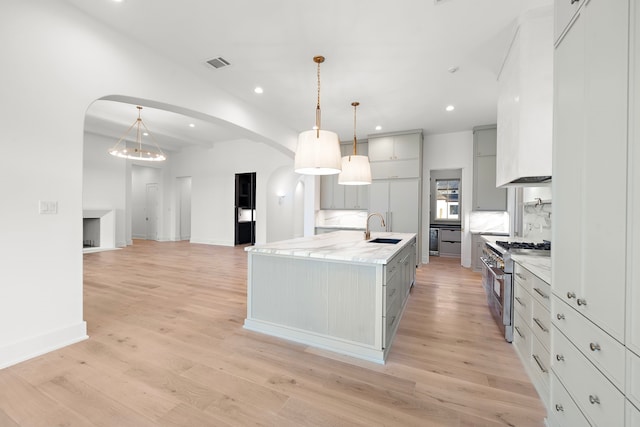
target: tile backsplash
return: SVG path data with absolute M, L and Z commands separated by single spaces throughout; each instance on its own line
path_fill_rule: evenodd
M 365 227 L 368 211 L 350 210 L 321 210 L 316 212 L 316 226 L 333 226 L 356 227 L 366 228 Z

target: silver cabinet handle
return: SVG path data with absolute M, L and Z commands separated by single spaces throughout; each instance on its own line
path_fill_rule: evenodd
M 565 360 L 563 355 L 559 354 L 556 354 L 556 360 L 559 361 L 563 361 Z
M 577 299 L 577 304 L 580 306 L 586 306 L 587 304 L 586 300 L 584 299 Z
M 537 325 L 543 332 L 548 332 L 548 330 L 542 323 L 538 318 L 533 318 L 533 320 Z
M 601 346 L 597 343 L 590 343 L 589 348 L 590 346 L 591 351 L 596 352 L 594 351 L 599 351 L 601 350 Z
M 561 404 L 557 404 L 556 403 L 555 408 L 557 412 L 561 412 L 564 411 L 563 406 Z
M 598 397 L 593 395 L 589 395 L 589 400 L 591 404 L 600 404 L 600 401 Z
M 525 281 L 527 280 L 527 278 L 521 274 L 520 273 L 516 273 L 516 276 L 521 279 Z
M 573 292 L 567 292 L 567 298 L 569 299 L 576 298 L 576 294 Z
M 546 299 L 549 299 L 549 296 L 538 288 L 534 288 L 533 290 L 541 296 Z
M 559 312 L 556 316 L 557 319 L 559 320 L 563 320 L 565 319 L 565 315 L 560 313 Z
M 540 369 L 543 373 L 547 373 L 548 371 L 544 366 L 541 361 L 539 357 L 538 356 L 534 354 L 532 356 L 538 365 Z
M 518 334 L 518 335 L 524 339 L 526 339 L 526 338 L 521 332 L 519 327 L 515 326 L 514 328 Z
M 572 4 L 577 3 L 581 0 L 571 0 L 571 3 L 569 4 L 574 5 Z
M 519 297 L 515 297 L 515 299 L 520 305 L 525 306 L 525 305 L 521 300 Z

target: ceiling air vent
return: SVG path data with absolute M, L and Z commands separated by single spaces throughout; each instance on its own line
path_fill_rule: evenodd
M 208 64 L 217 69 L 230 65 L 230 63 L 223 58 L 222 57 L 218 57 L 207 61 Z

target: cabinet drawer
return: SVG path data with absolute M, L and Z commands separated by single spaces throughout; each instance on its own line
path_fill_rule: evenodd
M 565 337 L 555 325 L 552 330 L 552 369 L 573 397 L 575 402 L 592 424 L 599 426 L 621 426 L 624 422 L 625 400 L 624 395 L 596 368 Z
M 618 342 L 564 302 L 554 295 L 552 302 L 552 322 L 568 337 L 584 356 L 588 359 L 621 390 L 624 390 L 625 374 L 625 350 L 623 345 Z
M 640 408 L 640 357 L 628 349 L 626 350 L 627 358 L 627 364 L 628 370 L 626 380 L 626 397 L 635 405 Z
M 556 376 L 553 372 L 550 377 L 551 395 L 549 414 L 550 427 L 590 427 L 589 423 L 585 417 Z
M 461 252 L 461 242 L 452 242 L 441 240 L 439 249 L 440 255 L 453 255 L 460 256 Z
M 394 332 L 398 325 L 402 307 L 402 299 L 398 297 L 388 309 L 385 317 L 384 318 L 385 331 L 384 335 L 385 339 L 385 347 L 389 346 L 391 342 L 391 338 L 395 335 Z
M 542 383 L 542 387 L 537 387 L 541 396 L 541 397 L 546 396 L 546 392 L 548 392 L 550 384 L 550 353 L 548 349 L 544 347 L 540 341 L 534 335 L 532 336 L 530 366 L 532 371 L 538 380 L 537 383 Z
M 550 346 L 551 340 L 550 336 L 551 324 L 550 314 L 537 300 L 533 300 L 533 311 L 530 325 L 534 334 L 540 341 L 545 348 L 549 351 L 551 347 Z
M 527 363 L 531 353 L 531 332 L 527 321 L 525 320 L 516 312 L 514 316 L 514 324 L 513 343 L 523 363 Z
M 528 293 L 532 293 L 532 286 L 534 279 L 536 276 L 532 273 L 517 263 L 514 264 L 514 283 L 520 283 L 523 287 Z
M 458 229 L 454 230 L 450 229 L 442 229 L 441 227 L 440 232 L 440 238 L 442 241 L 459 242 L 461 241 L 461 231 Z
M 532 303 L 532 299 L 529 293 L 525 291 L 523 287 L 520 283 L 516 283 L 514 287 L 514 304 L 515 312 L 520 314 L 526 321 L 528 325 L 533 314 Z
M 535 275 L 531 284 L 531 294 L 548 312 L 550 309 L 550 297 L 552 293 L 550 285 L 542 280 Z

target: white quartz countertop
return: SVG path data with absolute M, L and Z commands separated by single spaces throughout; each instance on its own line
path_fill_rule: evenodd
M 377 238 L 389 238 L 402 239 L 396 244 L 374 243 L 364 240 L 363 232 L 342 230 L 329 233 L 312 236 L 281 241 L 246 247 L 246 252 L 270 254 L 308 258 L 347 261 L 362 263 L 387 264 L 395 254 L 411 242 L 416 235 L 412 233 L 372 232 L 370 240 Z
M 512 254 L 511 257 L 514 261 L 521 265 L 547 283 L 551 285 L 551 257 L 547 256 L 536 256 L 521 254 Z

